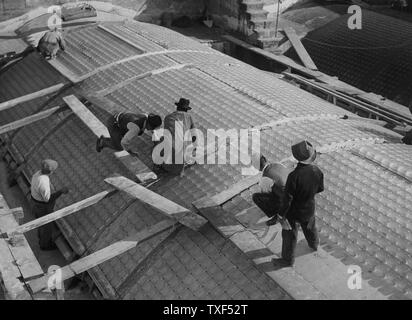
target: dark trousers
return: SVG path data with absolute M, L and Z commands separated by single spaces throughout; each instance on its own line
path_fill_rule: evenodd
M 318 247 L 319 241 L 318 231 L 317 231 L 315 218 L 314 216 L 308 221 L 299 221 L 292 219 L 288 219 L 292 230 L 282 230 L 282 258 L 287 261 L 293 264 L 295 259 L 295 252 L 297 241 L 298 232 L 298 228 L 297 223 L 299 223 L 301 227 L 304 234 L 306 240 L 309 246 L 314 249 Z
M 269 193 L 255 193 L 252 195 L 252 199 L 257 206 L 270 218 L 274 216 L 279 212 L 280 206 L 280 198 L 276 196 L 273 192 Z
M 58 232 L 58 228 L 56 223 L 52 222 L 38 228 L 39 245 L 42 250 L 53 249 L 55 246 L 54 240 L 57 238 Z M 41 202 L 37 201 L 32 198 L 31 201 L 31 206 L 32 212 L 36 219 L 44 216 L 54 211 L 54 207 L 57 199 L 63 194 L 59 191 L 52 194 L 48 203 Z
M 116 123 L 114 116 L 110 116 L 107 121 L 106 123 L 110 136 L 110 138 L 103 138 L 102 145 L 111 149 L 118 151 L 123 151 L 123 148 L 121 144 L 121 140 L 123 139 L 123 136 L 120 129 Z

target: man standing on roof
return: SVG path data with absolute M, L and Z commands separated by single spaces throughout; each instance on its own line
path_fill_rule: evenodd
M 54 207 L 57 199 L 63 194 L 66 194 L 70 191 L 66 188 L 63 188 L 53 193 L 53 188 L 50 181 L 50 177 L 58 167 L 58 163 L 55 161 L 50 159 L 42 160 L 41 166 L 41 170 L 37 171 L 32 177 L 31 182 L 31 206 L 32 212 L 36 219 L 44 216 L 54 211 Z M 39 245 L 42 250 L 52 250 L 57 248 L 54 242 L 56 230 L 58 230 L 55 223 L 50 223 L 39 228 L 38 229 Z
M 102 136 L 96 141 L 96 151 L 101 152 L 106 147 L 118 151 L 125 150 L 131 154 L 137 156 L 137 152 L 132 150 L 132 143 L 136 136 L 140 136 L 147 130 L 152 131 L 158 129 L 162 124 L 162 120 L 160 116 L 153 114 L 137 114 L 125 112 L 120 112 L 109 117 L 106 124 L 111 138 L 107 138 Z
M 187 112 L 192 109 L 190 106 L 190 100 L 184 98 L 180 98 L 179 102 L 175 102 L 176 107 L 176 111 L 175 111 L 165 117 L 164 122 L 164 130 L 167 131 L 172 139 L 169 143 L 173 145 L 171 154 L 165 156 L 165 162 L 161 167 L 167 171 L 178 174 L 182 172 L 185 166 L 192 164 L 192 160 L 187 157 L 186 152 L 188 150 L 188 146 L 196 141 L 196 135 L 193 134 L 196 127 L 192 118 L 192 116 Z M 187 134 L 191 134 L 191 141 L 186 141 L 185 138 Z
M 59 50 L 59 49 L 63 51 L 65 50 L 66 45 L 62 35 L 58 30 L 57 28 L 52 29 L 54 30 L 50 30 L 46 32 L 40 40 L 37 48 L 40 53 L 46 58 L 51 59 L 55 59 Z
M 310 248 L 317 252 L 319 240 L 315 222 L 315 194 L 322 192 L 324 189 L 324 179 L 322 171 L 316 166 L 312 164 L 316 158 L 316 149 L 307 141 L 303 141 L 292 146 L 292 153 L 294 157 L 298 162 L 297 168 L 289 174 L 286 182 L 283 205 L 280 214 L 282 227 L 282 259 L 274 259 L 274 263 L 286 266 L 293 266 L 295 257 L 295 250 L 297 242 L 298 229 L 296 224 L 299 223 Z
M 269 163 L 266 158 L 262 155 L 260 159 L 260 170 L 262 173 L 260 184 L 262 192 L 253 194 L 252 198 L 254 202 L 270 219 L 265 222 L 269 226 L 276 224 L 278 221 L 278 214 L 284 198 L 284 190 L 288 176 L 291 170 L 280 163 Z

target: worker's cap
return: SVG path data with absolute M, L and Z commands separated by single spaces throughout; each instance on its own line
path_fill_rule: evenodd
M 188 105 L 190 105 L 190 101 L 189 99 L 181 98 L 180 99 L 178 102 L 175 102 L 175 105 L 180 108 L 185 110 L 189 110 L 193 109 Z
M 41 164 L 41 168 L 44 173 L 51 173 L 55 171 L 58 167 L 58 163 L 54 160 L 50 159 L 44 159 Z
M 315 149 L 310 142 L 309 142 L 305 140 L 296 144 L 291 147 L 293 156 L 296 160 L 300 162 L 305 164 L 309 164 L 313 162 L 316 158 L 316 151 Z

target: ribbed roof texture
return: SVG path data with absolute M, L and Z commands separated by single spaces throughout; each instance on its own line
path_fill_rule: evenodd
M 79 97 L 111 88 L 102 99 L 115 104 L 119 109 L 140 112 L 156 112 L 163 116 L 175 109 L 174 103 L 181 96 L 191 99 L 192 113 L 199 128 L 249 128 L 286 118 L 292 121 L 261 131 L 261 150 L 272 162 L 290 156 L 290 144 L 305 137 L 318 146 L 346 144 L 347 148 L 319 156 L 318 164 L 325 173 L 326 191 L 319 196 L 318 214 L 323 244 L 339 253 L 344 262 L 350 258 L 365 268 L 363 272 L 378 280 L 377 284 L 394 297 L 412 297 L 412 230 L 411 163 L 412 149 L 399 143 L 399 137 L 377 126 L 363 125 L 362 121 L 351 121 L 339 119 L 346 111 L 281 80 L 162 27 L 135 22 L 121 24 L 106 24 L 103 31 L 98 25 L 70 30 L 66 36 L 68 48 L 56 61 L 78 76 L 90 76 L 66 91 L 46 105 L 49 96 L 0 112 L 0 125 L 61 102 L 61 97 L 73 93 Z M 182 227 L 166 232 L 95 268 L 91 273 L 108 297 L 132 299 L 283 299 L 289 297 L 278 285 L 253 263 L 252 259 L 225 238 L 209 223 L 198 232 Z M 116 172 L 133 179 L 133 174 L 122 167 L 110 151 L 94 152 L 95 139 L 89 128 L 72 115 L 29 158 L 24 172 L 29 176 L 33 174 L 42 158 L 52 157 L 61 164 L 53 179 L 56 187 L 67 186 L 73 190 L 58 203 L 59 208 L 106 189 L 103 179 Z M 164 216 L 152 208 L 123 194 L 117 194 L 82 212 L 76 213 L 58 223 L 79 255 L 90 253 L 162 220 Z M 196 165 L 186 170 L 183 177 L 165 176 L 150 189 L 190 209 L 193 201 L 221 192 L 242 179 L 240 166 L 224 165 Z M 30 73 L 24 60 L 0 77 L 0 102 L 49 86 L 49 79 L 58 79 L 59 75 L 34 56 L 27 57 L 35 71 L 38 67 L 49 76 L 39 78 L 33 86 L 26 84 Z M 26 127 L 18 132 L 12 141 L 17 153 L 24 155 L 33 144 L 66 115 L 58 115 Z M 249 190 L 222 206 L 234 215 L 252 206 Z M 138 142 L 143 161 L 151 167 L 150 138 L 146 136 Z M 129 81 L 132 77 L 177 64 L 191 64 L 185 68 L 168 71 Z M 94 106 L 90 108 L 103 122 L 113 107 Z M 119 34 L 123 40 L 110 34 Z

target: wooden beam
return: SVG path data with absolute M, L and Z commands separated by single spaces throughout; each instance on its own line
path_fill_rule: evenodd
M 48 117 L 54 114 L 64 111 L 67 108 L 58 106 L 53 108 L 52 108 L 21 119 L 7 124 L 0 127 L 0 134 L 3 134 L 8 132 L 33 123 L 39 121 Z
M 99 193 L 86 199 L 80 201 L 61 209 L 40 218 L 34 220 L 27 223 L 14 228 L 8 230 L 1 235 L 2 238 L 9 238 L 14 236 L 17 234 L 22 234 L 34 229 L 72 214 L 97 203 L 103 199 L 110 196 L 116 192 L 116 190 L 108 190 Z
M 289 39 L 302 62 L 303 62 L 304 66 L 312 70 L 318 70 L 318 69 L 308 53 L 302 44 L 294 29 L 290 27 L 284 27 L 284 31 Z
M 64 87 L 64 84 L 60 83 L 59 84 L 40 90 L 36 92 L 25 95 L 5 102 L 0 103 L 0 111 L 3 111 L 25 102 L 42 97 L 55 92 L 59 90 L 63 87 Z
M 93 133 L 98 137 L 102 136 L 109 137 L 109 133 L 107 129 L 99 119 L 83 104 L 73 95 L 71 95 L 63 98 L 63 99 L 74 113 L 79 117 L 82 122 L 88 126 Z
M 47 60 L 48 63 L 53 67 L 62 75 L 73 83 L 73 84 L 77 83 L 81 81 L 80 77 L 73 72 L 64 65 L 57 59 L 52 59 L 54 60 Z
M 95 252 L 72 263 L 60 269 L 59 272 L 61 276 L 59 280 L 63 281 L 73 277 L 99 265 L 131 249 L 135 248 L 138 244 L 151 238 L 173 227 L 176 223 L 175 221 L 167 219 L 162 221 L 139 232 L 134 235 Z M 36 293 L 49 287 L 48 286 L 49 278 L 53 275 L 46 275 L 40 278 L 30 281 L 28 284 L 34 294 Z
M 210 207 L 219 206 L 233 198 L 242 192 L 247 189 L 258 183 L 259 183 L 260 175 L 254 175 L 256 176 L 251 176 L 241 180 L 222 192 L 211 197 L 204 197 L 192 203 L 199 210 Z
M 207 223 L 207 220 L 191 211 L 154 192 L 144 187 L 125 177 L 119 176 L 105 179 L 105 182 L 119 190 L 123 191 L 130 195 L 130 196 L 150 205 L 164 214 L 168 217 L 177 220 L 182 224 L 194 230 L 198 230 L 202 226 Z
M 118 152 L 115 152 L 115 156 L 126 168 L 132 172 L 141 183 L 150 181 L 151 180 L 155 180 L 158 178 L 156 174 L 149 169 L 141 160 L 134 156 L 133 156 L 126 151 L 122 151 Z
M 12 242 L 5 239 L 0 239 L 0 273 L 5 285 L 7 288 L 7 294 L 10 298 L 17 299 L 26 299 L 31 297 L 25 290 L 24 283 L 19 280 L 22 279 L 29 279 L 43 274 L 43 271 L 24 235 L 19 235 L 14 238 Z M 13 229 L 18 226 L 18 222 L 15 220 L 13 215 L 7 214 L 5 215 L 0 215 L 0 226 L 1 230 Z M 0 208 L 3 210 L 9 210 L 8 204 L 0 193 Z

